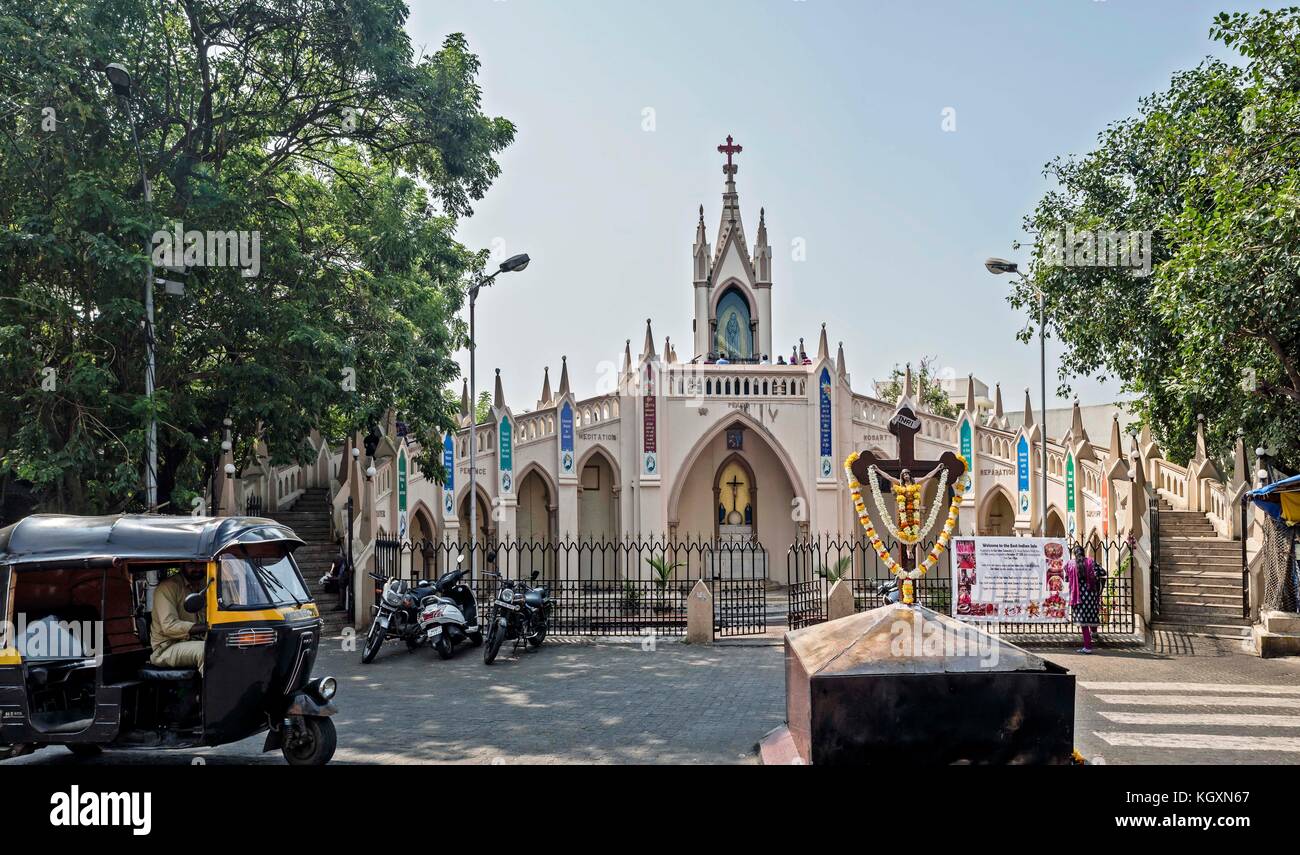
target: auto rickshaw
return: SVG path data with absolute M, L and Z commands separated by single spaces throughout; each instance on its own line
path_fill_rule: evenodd
M 303 543 L 290 529 L 271 520 L 249 517 L 212 518 L 146 515 L 103 516 L 33 515 L 0 530 L 0 760 L 50 745 L 63 745 L 78 755 L 95 755 L 103 749 L 182 749 L 231 743 L 268 730 L 263 751 L 280 750 L 291 765 L 320 765 L 330 761 L 336 746 L 333 699 L 338 683 L 331 677 L 312 677 L 323 623 L 291 553 Z M 151 663 L 150 631 L 155 587 L 182 567 L 190 567 L 192 592 L 184 598 L 184 611 L 201 615 L 206 625 L 202 669 L 163 667 Z

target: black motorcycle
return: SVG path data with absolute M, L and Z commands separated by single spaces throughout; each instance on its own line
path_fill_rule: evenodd
M 502 579 L 498 574 L 490 574 L 501 580 L 501 589 L 492 605 L 484 646 L 484 663 L 489 665 L 493 663 L 504 641 L 513 640 L 517 649 L 522 642 L 535 648 L 543 643 L 549 628 L 549 617 L 554 604 L 549 587 L 544 585 L 535 587 L 521 581 Z M 529 581 L 535 581 L 540 574 L 534 570 Z
M 374 617 L 367 635 L 362 657 L 363 664 L 368 664 L 373 660 L 387 638 L 394 637 L 404 640 L 409 650 L 414 650 L 426 643 L 426 635 L 419 618 L 421 607 L 436 600 L 436 590 L 427 580 L 422 580 L 413 587 L 398 578 L 389 579 L 374 573 L 369 573 L 371 578 L 383 584 L 383 589 L 374 607 Z

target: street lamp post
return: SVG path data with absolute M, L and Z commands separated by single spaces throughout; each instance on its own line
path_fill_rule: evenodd
M 476 371 L 475 307 L 479 289 L 492 285 L 498 275 L 502 273 L 523 271 L 531 260 L 527 254 L 519 254 L 506 259 L 493 274 L 476 282 L 469 290 L 469 355 L 470 359 L 469 442 L 469 491 L 468 495 L 470 508 L 470 569 L 472 577 L 475 569 L 477 546 L 476 441 L 477 406 Z
M 146 505 L 151 512 L 157 509 L 157 420 L 153 408 L 155 381 L 154 297 L 153 292 L 155 278 L 150 247 L 145 246 L 146 265 L 145 288 L 145 326 L 146 360 L 145 389 L 150 409 L 149 423 L 146 438 Z M 132 83 L 130 75 L 122 65 L 114 63 L 105 67 L 104 72 L 114 92 L 118 96 L 125 108 L 137 158 L 147 212 L 153 201 L 131 102 L 132 92 Z
M 985 261 L 985 268 L 994 275 L 1009 274 L 1017 274 L 1034 289 L 1038 297 L 1039 307 L 1038 335 L 1040 347 L 1040 417 L 1042 421 L 1040 437 L 1041 459 L 1040 458 L 1041 484 L 1039 535 L 1045 536 L 1047 505 L 1047 459 L 1046 412 L 1047 408 L 1046 383 L 1045 328 L 1045 295 L 1041 288 L 1034 284 L 1019 268 L 1017 263 L 998 258 L 990 258 Z

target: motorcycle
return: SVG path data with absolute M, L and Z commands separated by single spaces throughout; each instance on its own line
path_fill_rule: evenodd
M 373 660 L 387 638 L 394 637 L 404 640 L 409 650 L 414 650 L 423 645 L 428 637 L 426 631 L 421 625 L 419 614 L 423 607 L 436 599 L 433 586 L 426 580 L 421 580 L 413 587 L 398 578 L 388 579 L 372 572 L 369 577 L 383 584 L 382 592 L 373 608 L 374 617 L 366 638 L 362 659 L 363 664 L 369 664 Z
M 548 586 L 532 587 L 521 581 L 503 579 L 497 574 L 489 574 L 501 580 L 501 588 L 494 602 L 488 623 L 483 654 L 485 664 L 492 664 L 505 640 L 513 640 L 517 649 L 521 642 L 536 648 L 543 643 L 549 628 L 549 618 L 554 602 Z M 529 581 L 535 581 L 541 573 L 533 570 Z
M 433 585 L 434 596 L 423 601 L 419 619 L 420 627 L 427 641 L 432 644 L 441 659 L 450 659 L 457 644 L 468 639 L 474 646 L 480 646 L 484 641 L 483 633 L 478 624 L 478 614 L 477 601 L 469 587 L 460 582 L 469 569 L 462 567 L 442 575 Z M 457 563 L 463 565 L 464 556 Z

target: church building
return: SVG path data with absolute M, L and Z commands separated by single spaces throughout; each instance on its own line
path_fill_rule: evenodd
M 657 347 L 651 321 L 626 343 L 616 390 L 591 396 L 572 386 L 563 356 L 556 387 L 545 372 L 537 401 L 505 401 L 498 370 L 490 418 L 475 428 L 479 539 L 486 542 L 651 539 L 758 542 L 767 555 L 767 573 L 774 582 L 784 582 L 786 549 L 804 538 L 861 538 L 842 465 L 855 449 L 893 458 L 900 450 L 888 427 L 897 405 L 853 388 L 841 346 L 831 349 L 824 325 L 788 354 L 776 342 L 804 340 L 785 329 L 778 336 L 772 311 L 772 255 L 764 210 L 759 208 L 753 244 L 747 238 L 737 182 L 739 146 L 729 138 L 718 150 L 726 157 L 720 222 L 710 234 L 701 207 L 691 251 L 693 276 L 688 288 L 694 307 L 690 353 L 681 358 L 669 338 Z M 961 452 L 971 464 L 958 530 L 965 534 L 1030 535 L 1040 531 L 1040 428 L 1026 393 L 1023 417 L 1013 426 L 1003 412 L 1001 390 L 995 390 L 992 407 L 976 401 L 977 383 L 967 381 L 965 406 L 955 420 L 916 408 L 909 376 L 902 394 L 916 411 L 915 456 L 935 460 L 945 451 Z M 1127 491 L 1128 459 L 1115 421 L 1107 446 L 1091 443 L 1076 406 L 1070 429 L 1047 442 L 1046 534 L 1084 539 L 1113 537 Z M 445 439 L 446 484 L 436 484 L 413 470 L 401 507 L 392 484 L 375 486 L 383 535 L 414 541 L 468 542 L 470 530 L 469 457 L 471 401 L 464 390 L 459 428 Z M 385 436 L 381 453 L 411 458 L 416 454 Z

